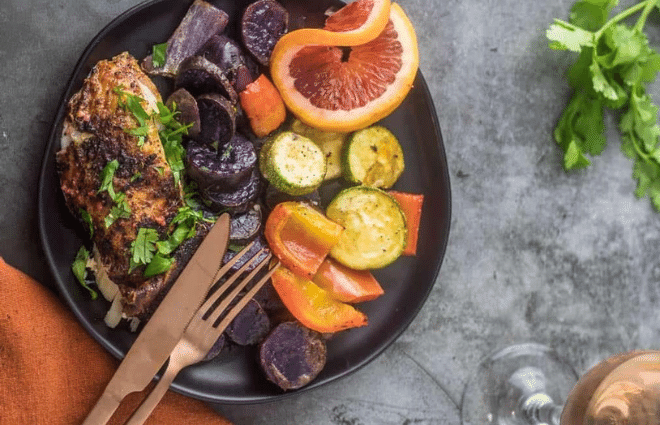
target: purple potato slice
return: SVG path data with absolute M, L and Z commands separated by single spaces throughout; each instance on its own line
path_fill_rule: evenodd
M 258 0 L 248 6 L 244 12 L 241 24 L 241 33 L 244 45 L 247 49 L 261 65 L 268 66 L 270 57 L 273 49 L 278 40 L 287 32 L 289 16 L 287 10 L 275 0 Z
M 212 62 L 201 56 L 191 56 L 181 63 L 180 68 L 175 81 L 175 86 L 185 88 L 192 94 L 196 96 L 207 93 L 217 93 L 229 100 L 233 104 L 237 103 L 238 97 L 236 91 L 222 70 Z
M 216 211 L 230 210 L 235 213 L 247 211 L 252 202 L 258 197 L 261 189 L 261 181 L 259 172 L 255 166 L 248 180 L 242 184 L 236 189 L 230 189 L 223 185 L 218 184 L 205 187 L 200 189 L 201 195 L 208 203 L 209 208 Z
M 238 188 L 248 180 L 257 162 L 257 155 L 252 143 L 237 132 L 229 141 L 217 150 L 206 144 L 191 140 L 188 144 L 186 158 L 187 172 L 190 177 L 195 180 L 200 188 L 217 185 L 222 186 L 227 191 Z
M 204 43 L 212 36 L 223 31 L 227 26 L 229 18 L 225 12 L 202 0 L 195 0 L 190 7 L 177 28 L 167 42 L 165 62 L 161 67 L 154 67 L 152 55 L 147 56 L 142 63 L 143 70 L 149 74 L 175 77 L 182 62 L 187 58 L 195 54 Z
M 203 360 L 203 361 L 207 361 L 211 360 L 216 357 L 221 353 L 225 346 L 227 341 L 226 340 L 227 338 L 224 333 L 223 333 L 216 341 L 207 354 Z
M 268 379 L 284 390 L 290 390 L 300 388 L 312 381 L 320 372 L 325 367 L 327 351 L 326 344 L 319 333 L 306 328 L 297 322 L 284 322 L 274 328 L 260 346 L 260 363 Z
M 252 73 L 248 67 L 248 61 L 240 45 L 235 41 L 224 35 L 215 35 L 208 40 L 200 49 L 197 53 L 197 55 L 205 58 L 219 67 L 237 92 L 244 90 L 246 86 L 254 80 Z
M 270 319 L 259 303 L 252 298 L 234 319 L 227 328 L 225 332 L 229 339 L 240 346 L 255 345 L 261 342 L 268 334 L 271 328 Z
M 201 128 L 200 117 L 197 102 L 193 96 L 182 87 L 171 94 L 166 101 L 166 106 L 171 109 L 173 109 L 173 105 L 176 105 L 176 110 L 180 112 L 176 117 L 177 121 L 184 125 L 193 124 L 188 130 L 188 136 L 194 138 L 198 136 Z
M 235 109 L 229 101 L 220 95 L 213 93 L 209 93 L 196 98 L 200 116 L 200 131 L 196 139 L 201 142 L 211 145 L 216 144 L 218 147 L 228 142 L 234 137 L 236 128 L 236 114 Z
M 262 208 L 259 204 L 255 204 L 254 206 L 243 213 L 234 214 L 231 219 L 230 224 L 230 233 L 229 237 L 232 244 L 245 245 L 258 236 L 263 224 Z

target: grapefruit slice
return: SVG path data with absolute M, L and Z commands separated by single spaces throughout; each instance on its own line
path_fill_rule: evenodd
M 396 4 L 392 3 L 389 8 L 389 18 L 383 30 L 376 36 L 361 44 L 343 44 L 342 40 L 347 33 L 356 30 L 341 31 L 350 26 L 346 10 L 352 4 L 336 12 L 344 14 L 336 20 L 328 19 L 325 29 L 304 29 L 291 32 L 277 42 L 271 58 L 271 76 L 286 105 L 300 120 L 313 127 L 328 131 L 350 132 L 372 124 L 388 115 L 402 103 L 411 88 L 418 69 L 419 59 L 416 36 L 413 26 L 403 10 Z M 358 32 L 365 30 L 356 18 L 353 27 L 358 27 Z M 362 33 L 354 34 L 356 39 L 363 37 Z
M 391 0 L 358 0 L 343 7 L 326 19 L 325 27 L 321 29 L 303 28 L 284 35 L 280 39 L 277 44 L 281 45 L 280 49 L 293 45 L 309 44 L 328 45 L 351 46 L 363 44 L 374 39 L 385 27 L 389 19 Z

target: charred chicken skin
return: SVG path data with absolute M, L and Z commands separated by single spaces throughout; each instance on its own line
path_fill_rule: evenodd
M 124 108 L 123 94 L 130 93 L 144 100 L 142 106 L 148 114 L 154 113 L 161 98 L 154 84 L 142 71 L 134 58 L 125 52 L 109 60 L 99 61 L 85 80 L 80 91 L 73 95 L 68 105 L 68 112 L 64 121 L 61 148 L 56 157 L 61 186 L 68 208 L 89 227 L 97 256 L 94 260 L 108 278 L 118 286 L 122 296 L 123 311 L 126 316 L 141 316 L 148 313 L 154 301 L 172 279 L 176 265 L 167 272 L 148 278 L 144 277 L 144 267 L 131 267 L 131 246 L 141 227 L 154 228 L 162 238 L 166 234 L 169 224 L 183 204 L 182 185 L 175 183 L 158 135 L 158 125 L 150 119 L 146 136 L 140 137 L 126 132 L 139 126 L 135 116 Z M 111 189 L 102 189 L 104 173 L 109 163 L 116 160 Z M 116 194 L 121 196 L 121 206 L 117 201 Z

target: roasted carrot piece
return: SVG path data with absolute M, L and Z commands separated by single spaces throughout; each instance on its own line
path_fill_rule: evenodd
M 261 137 L 265 137 L 279 127 L 284 121 L 286 117 L 286 109 L 283 101 L 278 91 L 269 79 L 263 73 L 253 82 L 247 85 L 245 89 L 239 93 L 239 97 L 241 106 L 249 120 L 252 129 L 256 136 Z
M 403 211 L 406 218 L 407 228 L 407 243 L 402 255 L 412 256 L 416 255 L 419 228 L 421 217 L 424 195 L 393 191 L 387 191 L 399 204 Z

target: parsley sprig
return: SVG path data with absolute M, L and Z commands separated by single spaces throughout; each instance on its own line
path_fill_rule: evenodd
M 568 22 L 556 19 L 546 32 L 550 48 L 580 53 L 577 59 L 568 72 L 567 77 L 574 92 L 554 131 L 554 138 L 564 152 L 564 168 L 568 170 L 584 168 L 592 164 L 588 156 L 597 156 L 603 151 L 607 143 L 604 133 L 604 114 L 606 110 L 621 110 L 619 129 L 622 141 L 621 150 L 634 161 L 632 177 L 637 181 L 636 196 L 641 198 L 648 195 L 656 210 L 660 211 L 660 148 L 659 144 L 660 128 L 657 122 L 658 108 L 647 94 L 646 88 L 660 70 L 660 55 L 651 47 L 643 30 L 649 15 L 659 4 L 659 0 L 644 0 L 608 18 L 619 0 L 578 0 L 572 7 Z M 640 14 L 634 25 L 629 27 L 624 21 L 636 14 Z

